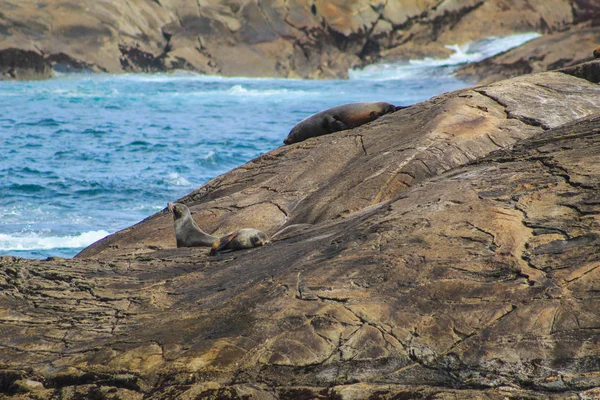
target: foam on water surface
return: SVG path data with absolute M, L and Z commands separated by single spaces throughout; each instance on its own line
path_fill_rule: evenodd
M 446 59 L 427 58 L 419 60 L 410 60 L 406 62 L 373 64 L 362 69 L 349 71 L 350 79 L 362 80 L 366 79 L 377 80 L 421 79 L 432 74 L 440 74 L 451 75 L 458 66 L 470 63 L 477 62 L 521 45 L 542 35 L 534 32 L 507 36 L 493 37 L 468 43 L 464 45 L 447 45 L 446 47 L 454 52 Z
M 110 234 L 104 230 L 86 232 L 73 236 L 43 236 L 43 234 L 33 233 L 26 235 L 14 235 L 0 234 L 0 251 L 7 251 L 14 250 L 16 251 L 31 250 L 66 249 L 77 249 L 82 248 Z

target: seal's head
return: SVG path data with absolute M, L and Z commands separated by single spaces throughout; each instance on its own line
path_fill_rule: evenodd
M 375 104 L 378 108 L 378 109 L 370 112 L 370 118 L 372 121 L 384 115 L 392 113 L 398 110 L 398 107 L 397 107 L 392 104 L 384 102 L 375 103 Z
M 179 219 L 187 215 L 191 215 L 189 210 L 188 207 L 183 204 L 179 203 L 168 203 L 167 205 L 167 209 L 172 212 L 173 212 L 174 215 L 174 219 Z
M 260 231 L 259 230 L 256 234 L 251 237 L 251 241 L 254 247 L 257 247 L 262 246 L 270 242 L 268 236 L 264 233 Z

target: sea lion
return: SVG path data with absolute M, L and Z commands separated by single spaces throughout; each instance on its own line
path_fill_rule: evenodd
M 264 233 L 256 229 L 248 228 L 244 228 L 222 237 L 212 245 L 209 255 L 215 255 L 220 252 L 228 251 L 232 251 L 256 247 L 262 246 L 265 244 L 269 243 L 269 237 Z
M 406 107 L 400 106 L 398 107 L 386 102 L 364 102 L 360 103 L 353 103 L 337 106 L 320 112 L 308 117 L 301 121 L 293 127 L 284 142 L 287 145 L 303 141 L 309 138 L 349 129 L 357 127 L 385 115 Z
M 177 245 L 177 247 L 211 247 L 218 239 L 217 237 L 207 234 L 198 227 L 191 215 L 189 208 L 183 204 L 179 203 L 168 203 L 167 208 L 173 212 L 175 233 Z
M 599 57 L 600 59 L 600 47 L 597 47 L 593 52 L 593 56 L 598 59 Z

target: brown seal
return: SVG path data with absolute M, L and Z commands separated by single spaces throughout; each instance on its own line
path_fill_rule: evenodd
M 222 237 L 212 245 L 209 255 L 215 255 L 220 252 L 239 250 L 262 246 L 265 244 L 269 243 L 269 237 L 264 233 L 256 229 L 248 228 L 244 228 Z
M 177 247 L 210 247 L 219 239 L 216 237 L 208 234 L 201 230 L 193 219 L 190 212 L 189 208 L 183 204 L 179 203 L 168 203 L 168 209 L 173 212 L 175 233 Z
M 286 144 L 290 144 L 300 142 L 310 138 L 357 127 L 374 120 L 382 116 L 406 107 L 398 107 L 386 102 L 364 102 L 360 103 L 351 103 L 338 106 L 325 110 L 308 117 L 297 124 L 293 127 L 284 142 Z
M 593 56 L 596 58 L 600 58 L 600 47 L 597 47 L 593 52 Z

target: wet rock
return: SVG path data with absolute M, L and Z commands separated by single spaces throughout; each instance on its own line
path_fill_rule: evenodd
M 0 391 L 22 397 L 10 389 L 16 382 L 29 379 L 44 384 L 36 393 L 37 398 L 208 398 L 311 399 L 414 398 L 561 399 L 594 398 L 600 385 L 598 333 L 599 241 L 600 140 L 599 85 L 563 72 L 546 72 L 449 93 L 354 129 L 276 149 L 210 182 L 181 200 L 190 206 L 200 227 L 226 231 L 240 221 L 267 231 L 304 222 L 301 229 L 291 229 L 267 246 L 208 258 L 205 249 L 176 249 L 170 214 L 162 212 L 85 250 L 75 259 L 27 260 L 13 257 L 0 257 Z M 586 67 L 592 70 L 600 68 L 595 61 Z

